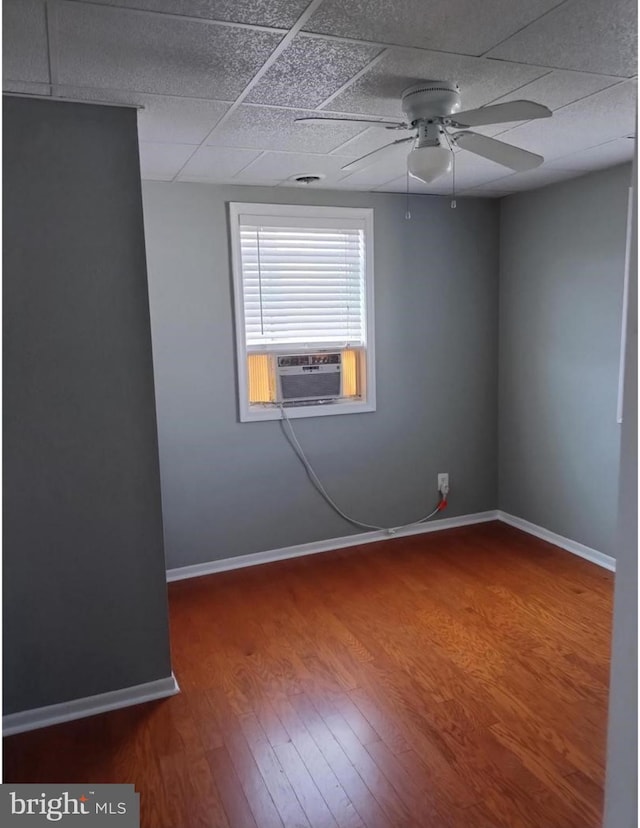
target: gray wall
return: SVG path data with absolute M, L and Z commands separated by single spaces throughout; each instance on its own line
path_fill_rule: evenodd
M 627 344 L 625 364 L 625 386 L 621 446 L 619 517 L 616 540 L 617 560 L 614 613 L 614 629 L 612 657 L 604 824 L 605 828 L 633 828 L 637 826 L 638 808 L 637 794 L 638 776 L 638 678 L 637 674 L 638 640 L 637 590 L 638 586 L 638 485 L 637 462 L 638 414 L 637 404 L 638 366 L 637 217 L 637 194 L 636 190 L 632 225 L 633 233 L 631 244 Z M 633 181 L 637 182 L 637 146 Z
M 11 98 L 4 100 L 4 637 L 4 714 L 126 687 L 168 676 L 170 668 L 154 395 L 135 111 L 105 107 Z
M 500 228 L 500 282 L 499 499 L 500 509 L 612 556 L 617 512 L 620 429 L 616 417 L 627 199 L 632 169 L 625 165 L 538 190 L 512 196 L 501 201 Z
M 446 198 L 414 197 L 411 221 L 406 221 L 404 197 L 391 195 L 147 182 L 143 185 L 167 563 L 170 568 L 351 534 L 359 531 L 334 514 L 314 490 L 275 421 L 239 424 L 237 414 L 234 344 L 226 202 L 234 200 L 374 207 L 375 213 L 375 276 L 377 383 L 378 410 L 374 413 L 295 420 L 295 430 L 323 482 L 342 508 L 364 522 L 393 526 L 424 516 L 436 502 L 436 474 L 443 470 L 451 474 L 450 508 L 444 515 L 457 515 L 497 508 L 497 276 L 498 208 L 494 201 L 460 199 L 454 211 Z

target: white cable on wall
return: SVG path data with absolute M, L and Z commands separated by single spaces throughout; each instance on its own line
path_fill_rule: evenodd
M 446 500 L 442 499 L 436 508 L 426 516 L 410 523 L 395 527 L 383 527 L 362 522 L 351 517 L 342 510 L 329 495 L 314 470 L 304 452 L 296 436 L 292 425 L 283 405 L 279 404 L 281 414 L 280 425 L 284 435 L 302 464 L 313 485 L 332 509 L 345 520 L 360 528 L 383 531 L 393 534 L 400 530 L 424 523 L 441 511 Z

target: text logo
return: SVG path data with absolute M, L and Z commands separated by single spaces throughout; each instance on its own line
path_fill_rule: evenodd
M 15 785 L 5 784 L 0 786 L 0 825 L 5 826 L 19 826 L 23 828 L 48 825 L 73 826 L 91 828 L 95 826 L 111 826 L 115 828 L 139 828 L 139 794 L 135 792 L 134 786 L 125 784 L 103 784 L 86 787 L 75 785 Z

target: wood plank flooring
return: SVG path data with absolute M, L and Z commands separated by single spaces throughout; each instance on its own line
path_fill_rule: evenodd
M 134 782 L 141 795 L 143 828 L 522 828 L 596 828 L 601 824 L 613 577 L 609 572 L 502 524 L 493 523 L 401 539 L 175 583 L 169 589 L 174 669 L 183 693 L 173 698 L 5 739 L 4 772 L 5 782 Z

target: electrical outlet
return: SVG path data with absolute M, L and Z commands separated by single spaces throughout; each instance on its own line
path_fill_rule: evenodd
M 439 473 L 437 478 L 438 484 L 438 491 L 444 494 L 448 493 L 449 487 L 449 473 Z

